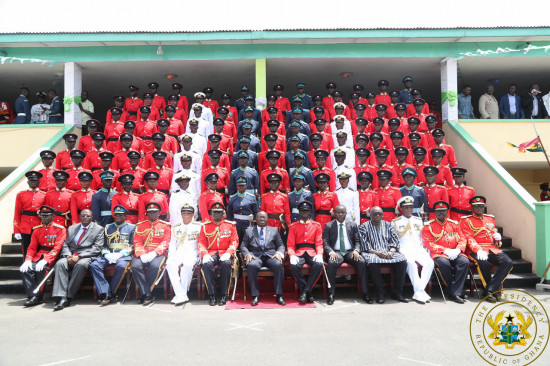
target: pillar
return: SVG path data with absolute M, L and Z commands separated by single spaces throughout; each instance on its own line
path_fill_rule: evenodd
M 550 261 L 550 202 L 536 202 L 535 205 L 536 229 L 536 252 L 537 256 L 536 267 L 536 274 L 541 277 L 546 269 Z M 549 272 L 544 279 L 550 279 L 550 270 Z
M 442 120 L 445 122 L 451 120 L 458 120 L 458 101 L 456 100 L 457 92 L 457 58 L 447 58 L 446 58 L 441 61 L 441 66 L 440 70 L 441 74 L 442 109 Z M 446 101 L 443 96 L 447 95 Z
M 71 62 L 66 62 L 64 66 L 64 97 L 80 97 L 82 90 L 82 68 L 77 63 Z M 78 105 L 73 102 L 71 102 L 69 111 L 64 111 L 64 123 L 70 125 L 74 125 L 75 127 L 82 128 L 81 121 L 81 113 Z
M 264 109 L 266 106 L 267 87 L 266 89 L 267 82 L 266 59 L 256 59 L 255 68 L 255 73 L 256 107 L 259 109 Z

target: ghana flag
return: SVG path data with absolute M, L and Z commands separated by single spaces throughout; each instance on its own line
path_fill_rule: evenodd
M 518 149 L 520 153 L 525 153 L 526 151 L 533 152 L 543 152 L 539 137 L 538 137 L 534 139 L 523 143 L 518 146 L 508 142 L 508 145 L 515 148 L 519 148 Z

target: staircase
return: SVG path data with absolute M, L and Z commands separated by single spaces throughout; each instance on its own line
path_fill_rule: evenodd
M 1 245 L 0 262 L 0 294 L 13 293 L 24 293 L 24 289 L 19 272 L 19 268 L 23 261 L 20 243 L 14 242 Z M 512 239 L 503 235 L 503 231 L 502 227 L 497 227 L 502 236 L 502 245 L 501 249 L 513 260 L 513 269 L 504 282 L 504 288 L 533 288 L 540 279 L 537 275 L 532 273 L 532 263 L 523 259 L 521 249 L 512 246 Z M 474 278 L 479 279 L 478 273 L 474 273 Z

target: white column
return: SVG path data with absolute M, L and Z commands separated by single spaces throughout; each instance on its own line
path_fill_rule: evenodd
M 69 97 L 80 96 L 82 91 L 82 68 L 77 63 L 71 62 L 66 62 L 64 66 L 64 97 Z M 71 102 L 69 112 L 64 112 L 64 123 L 72 125 L 81 128 L 81 112 L 77 104 Z
M 441 91 L 442 93 L 450 91 L 457 93 L 457 58 L 446 58 L 441 61 Z M 458 102 L 456 99 L 454 106 L 450 106 L 449 100 L 446 100 L 442 105 L 442 120 L 445 122 L 451 120 L 458 120 Z

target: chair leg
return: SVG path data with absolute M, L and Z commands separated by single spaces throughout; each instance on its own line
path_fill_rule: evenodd
M 246 289 L 247 277 L 247 272 L 245 271 L 243 271 L 242 281 L 243 283 L 243 299 L 246 303 L 247 297 Z
M 163 288 L 164 300 L 167 300 L 168 298 L 168 285 L 167 274 L 166 274 L 163 279 Z
M 444 300 L 445 305 L 446 304 L 446 300 L 439 277 L 439 276 L 436 270 L 434 269 L 433 273 L 435 274 L 437 281 L 439 285 L 442 296 Z
M 326 299 L 327 297 L 327 283 L 326 278 L 323 274 L 322 276 L 323 278 L 322 282 L 323 292 L 323 299 Z
M 475 288 L 475 291 L 477 295 L 478 299 L 481 299 L 481 294 L 480 296 L 478 288 L 477 286 L 477 282 L 476 284 L 475 279 L 472 271 L 470 267 L 469 270 L 471 281 L 473 284 Z M 472 297 L 472 294 L 471 295 Z

